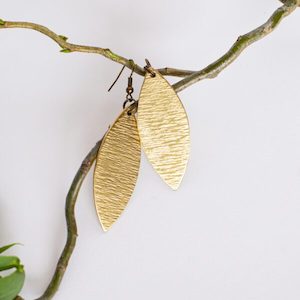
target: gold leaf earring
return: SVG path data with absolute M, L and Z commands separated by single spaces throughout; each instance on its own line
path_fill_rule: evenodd
M 141 150 L 139 137 L 135 115 L 137 104 L 132 95 L 133 91 L 132 84 L 132 72 L 128 79 L 127 96 L 123 106 L 123 111 L 107 132 L 103 140 L 98 153 L 94 174 L 94 198 L 96 209 L 99 219 L 104 231 L 108 230 L 123 212 L 133 192 L 137 179 L 140 163 Z M 125 104 L 134 102 L 127 108 Z
M 145 68 L 146 73 L 143 85 L 140 93 L 137 118 L 138 129 L 142 146 L 150 162 L 156 171 L 161 177 L 171 188 L 175 190 L 179 187 L 185 172 L 190 150 L 190 135 L 188 119 L 185 110 L 181 101 L 172 87 L 162 75 L 150 65 L 147 59 Z

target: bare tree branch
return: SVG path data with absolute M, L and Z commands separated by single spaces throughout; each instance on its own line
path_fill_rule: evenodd
M 87 155 L 80 167 L 72 183 L 66 198 L 65 211 L 66 220 L 67 224 L 67 240 L 64 248 L 59 259 L 53 276 L 46 290 L 43 295 L 36 300 L 48 300 L 53 298 L 59 287 L 68 265 L 70 259 L 76 244 L 77 236 L 77 228 L 75 214 L 75 207 L 79 191 L 84 180 L 97 156 L 98 150 L 101 144 L 102 138 L 91 150 Z
M 174 89 L 178 92 L 201 80 L 208 78 L 214 78 L 237 58 L 243 51 L 247 47 L 272 32 L 284 18 L 293 12 L 300 4 L 300 0 L 280 0 L 284 5 L 277 9 L 272 15 L 267 22 L 255 29 L 244 35 L 240 36 L 227 53 L 217 60 L 198 72 L 171 68 L 165 68 L 159 69 L 161 74 L 171 76 L 186 77 L 173 85 Z M 75 206 L 80 188 L 96 157 L 101 142 L 100 140 L 87 155 L 76 175 L 73 181 L 67 196 L 65 210 L 68 234 L 66 244 L 58 262 L 53 276 L 45 292 L 38 300 L 47 300 L 51 299 L 57 291 L 64 275 L 70 258 L 75 247 L 77 236 L 77 229 L 75 215 Z M 46 27 L 38 24 L 26 22 L 14 22 L 4 21 L 0 19 L 0 29 L 11 28 L 22 28 L 35 30 L 47 36 L 56 42 L 62 49 L 61 51 L 66 53 L 71 52 L 82 52 L 99 54 L 113 61 L 121 64 L 131 69 L 134 67 L 134 71 L 141 76 L 146 73 L 143 68 L 135 64 L 133 60 L 125 58 L 114 53 L 109 49 L 97 47 L 73 44 L 68 42 L 66 37 L 55 33 Z M 22 299 L 19 295 L 18 299 Z
M 279 0 L 285 4 L 277 9 L 272 15 L 267 22 L 255 29 L 244 35 L 240 36 L 227 53 L 217 60 L 203 69 L 199 71 L 182 70 L 168 67 L 159 69 L 160 73 L 163 75 L 169 76 L 184 77 L 183 79 L 173 85 L 175 91 L 179 92 L 199 81 L 208 78 L 214 78 L 237 58 L 243 51 L 246 48 L 253 43 L 261 39 L 273 31 L 283 19 L 294 11 L 300 4 L 300 0 Z M 79 52 L 99 54 L 113 61 L 121 64 L 131 69 L 134 67 L 135 74 L 136 73 L 143 76 L 145 73 L 144 69 L 139 65 L 135 64 L 133 60 L 125 58 L 113 52 L 109 49 L 91 46 L 87 46 L 69 43 L 66 37 L 55 33 L 46 27 L 38 24 L 26 22 L 13 22 L 0 20 L 0 29 L 11 28 L 23 28 L 37 31 L 47 36 L 56 42 L 62 49 L 61 51 L 66 53 L 71 52 Z
M 240 36 L 227 53 L 226 53 L 220 58 L 205 68 L 186 77 L 173 85 L 174 89 L 179 92 L 199 81 L 208 78 L 214 78 L 223 70 L 234 61 L 236 60 L 239 55 L 243 52 L 243 50 L 253 43 L 261 39 L 273 31 L 285 17 L 292 13 L 300 4 L 300 0 L 286 0 L 284 5 L 277 9 L 268 20 L 267 22 L 255 29 L 244 35 Z
M 110 49 L 91 46 L 80 45 L 67 42 L 68 38 L 62 35 L 59 35 L 54 32 L 46 27 L 42 25 L 37 24 L 28 22 L 14 22 L 0 20 L 0 29 L 19 28 L 26 29 L 30 29 L 41 33 L 47 36 L 57 43 L 61 48 L 61 52 L 67 53 L 74 52 L 78 52 L 99 54 L 115 62 L 122 64 L 130 69 L 134 68 L 135 73 L 144 76 L 145 72 L 143 68 L 134 63 L 134 61 L 121 56 L 111 51 Z M 172 68 L 164 68 L 159 71 L 164 75 L 183 77 L 191 74 L 194 71 L 180 70 Z
M 278 0 L 284 4 L 288 2 L 288 0 Z M 300 4 L 299 5 L 300 7 Z

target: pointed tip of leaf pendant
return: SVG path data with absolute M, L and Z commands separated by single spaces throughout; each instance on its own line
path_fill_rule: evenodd
M 116 221 L 117 221 L 117 219 L 115 220 L 109 220 L 109 217 L 106 217 L 106 219 L 103 215 L 102 218 L 100 214 L 98 211 L 98 215 L 99 219 L 102 229 L 104 232 L 108 232 Z M 116 217 L 118 218 L 121 216 Z
M 110 128 L 103 140 L 98 153 L 94 174 L 94 197 L 97 213 L 101 224 L 104 231 L 108 231 L 121 215 L 125 208 L 133 192 L 137 178 L 139 169 L 141 152 L 139 136 L 135 116 L 127 114 L 128 107 L 121 114 Z
M 171 189 L 175 191 L 179 189 L 181 182 L 183 177 L 182 176 L 181 180 L 174 183 L 175 182 L 170 182 L 166 181 L 166 183 Z
M 179 188 L 185 172 L 189 156 L 190 148 L 190 136 L 188 119 L 184 108 L 181 101 L 172 87 L 158 71 L 154 70 L 156 74 L 154 78 L 147 72 L 140 94 L 137 119 L 138 121 L 138 128 L 143 148 L 150 162 L 156 171 L 165 182 L 175 191 Z
M 100 219 L 100 221 L 102 229 L 104 232 L 108 232 L 109 230 L 113 224 L 109 225 L 111 226 L 106 227 L 101 221 Z

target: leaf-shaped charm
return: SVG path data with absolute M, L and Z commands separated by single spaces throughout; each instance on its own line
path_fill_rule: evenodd
M 98 153 L 94 175 L 94 199 L 97 212 L 99 219 L 104 231 L 107 231 L 119 217 L 125 208 L 131 196 L 135 186 L 139 169 L 141 152 L 140 141 L 136 121 L 134 114 L 128 116 L 128 111 L 132 108 L 128 107 L 121 114 L 109 130 L 103 140 Z
M 157 70 L 147 68 L 151 72 L 146 72 L 144 82 L 140 94 L 137 119 L 139 132 L 142 146 L 150 162 L 161 177 L 172 189 L 176 190 L 179 186 L 182 180 L 186 167 L 189 155 L 190 147 L 190 139 L 188 119 L 184 108 L 176 93 L 172 87 Z M 149 73 L 155 74 L 155 78 Z

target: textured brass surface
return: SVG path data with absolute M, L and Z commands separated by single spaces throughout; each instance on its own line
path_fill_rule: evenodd
M 131 196 L 135 186 L 139 169 L 141 152 L 140 141 L 135 116 L 126 114 L 129 108 L 126 108 L 117 119 L 104 138 L 97 157 L 94 175 L 94 199 L 97 212 L 99 219 L 104 231 L 107 231 L 119 217 L 125 208 Z
M 184 108 L 174 89 L 171 86 L 162 76 L 158 71 L 151 69 L 157 74 L 154 78 L 147 71 L 141 91 L 139 101 L 137 119 L 139 132 L 142 146 L 150 162 L 161 177 L 172 189 L 176 190 L 179 186 L 185 172 L 190 150 L 190 139 L 188 119 Z

